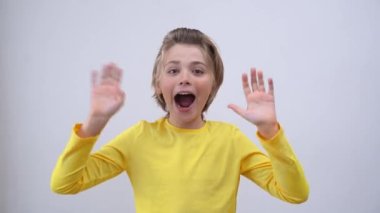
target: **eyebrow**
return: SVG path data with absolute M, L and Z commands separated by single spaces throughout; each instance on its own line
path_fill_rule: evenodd
M 167 66 L 169 64 L 173 64 L 177 65 L 181 63 L 180 61 L 173 60 L 168 62 L 163 66 Z M 197 64 L 203 65 L 207 67 L 207 64 L 203 63 L 205 62 L 198 61 L 194 61 L 189 64 L 194 65 L 199 65 Z

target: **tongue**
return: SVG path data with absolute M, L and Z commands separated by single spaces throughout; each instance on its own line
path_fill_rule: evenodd
M 179 106 L 184 107 L 188 107 L 193 103 L 194 99 L 193 95 L 179 95 L 176 99 L 177 102 Z

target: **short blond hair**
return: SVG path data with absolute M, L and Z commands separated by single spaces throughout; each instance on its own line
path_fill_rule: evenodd
M 215 97 L 223 81 L 224 68 L 222 60 L 217 48 L 213 41 L 206 35 L 200 31 L 196 29 L 182 28 L 178 28 L 169 32 L 164 38 L 162 44 L 160 48 L 154 64 L 152 76 L 152 87 L 155 89 L 158 83 L 159 76 L 164 53 L 172 47 L 177 44 L 184 44 L 195 45 L 201 48 L 202 52 L 209 58 L 213 71 L 213 86 L 209 97 L 202 112 L 204 112 L 208 109 Z M 161 108 L 166 112 L 166 104 L 162 94 L 156 94 L 156 90 L 153 96 Z

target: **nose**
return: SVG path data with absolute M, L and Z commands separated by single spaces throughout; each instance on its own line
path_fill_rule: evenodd
M 184 70 L 186 71 L 181 72 L 179 84 L 182 85 L 191 85 L 191 78 L 190 80 L 191 76 L 188 71 Z

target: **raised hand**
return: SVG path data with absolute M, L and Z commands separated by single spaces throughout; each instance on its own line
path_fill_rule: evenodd
M 122 70 L 114 64 L 111 63 L 106 65 L 102 68 L 101 72 L 93 71 L 92 76 L 92 88 L 91 101 L 90 112 L 89 116 L 87 120 L 83 125 L 80 131 L 80 136 L 84 137 L 93 136 L 99 134 L 106 124 L 111 117 L 122 107 L 125 98 L 125 94 L 120 87 L 122 75 Z
M 122 91 L 120 87 L 122 75 L 122 70 L 114 64 L 111 63 L 104 66 L 99 76 L 98 71 L 93 71 L 92 76 L 92 83 L 91 106 L 91 112 L 90 112 L 92 116 L 102 116 L 108 118 L 112 117 L 116 112 L 120 109 L 124 102 L 125 96 L 124 92 Z
M 278 130 L 278 124 L 275 110 L 274 91 L 273 80 L 269 78 L 268 81 L 268 92 L 265 87 L 263 73 L 262 71 L 258 71 L 254 68 L 252 68 L 250 74 L 250 85 L 247 74 L 242 74 L 242 84 L 247 104 L 246 110 L 234 104 L 229 104 L 228 107 L 248 121 L 257 126 L 259 133 L 266 138 L 270 138 L 274 136 Z

